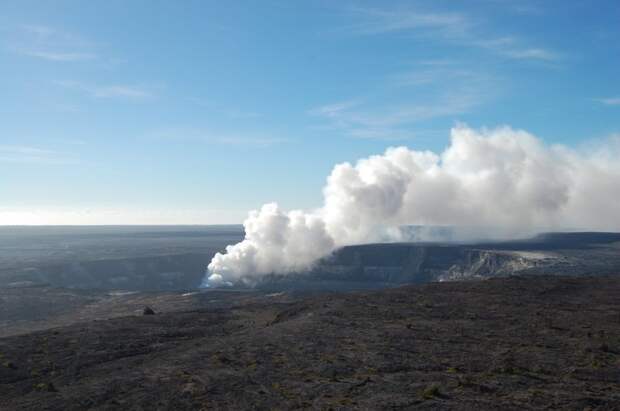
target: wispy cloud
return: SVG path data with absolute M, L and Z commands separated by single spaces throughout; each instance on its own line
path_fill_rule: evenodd
M 541 47 L 530 47 L 524 46 L 520 40 L 513 36 L 506 36 L 487 39 L 486 38 L 472 39 L 469 41 L 469 45 L 489 50 L 501 56 L 517 60 L 527 60 L 544 62 L 548 63 L 560 61 L 563 57 L 560 53 Z
M 112 85 L 96 85 L 73 81 L 58 81 L 57 84 L 63 87 L 71 89 L 85 93 L 91 97 L 104 99 L 113 98 L 122 98 L 134 100 L 145 100 L 155 97 L 152 91 L 141 86 L 129 85 L 122 85 L 118 84 Z
M 57 32 L 57 30 L 51 28 L 46 26 L 36 25 L 24 25 L 20 27 L 23 31 L 29 33 L 38 37 L 43 38 L 54 36 Z
M 321 116 L 329 118 L 337 118 L 350 109 L 361 104 L 361 101 L 357 100 L 350 100 L 346 101 L 338 102 L 329 104 L 312 109 L 308 112 L 311 114 Z
M 25 25 L 16 29 L 6 46 L 14 52 L 26 56 L 56 62 L 73 62 L 98 59 L 100 57 L 93 51 L 94 44 L 75 34 L 45 26 L 31 25 Z
M 445 134 L 445 130 L 404 130 L 392 128 L 373 128 L 371 129 L 352 129 L 348 132 L 350 137 L 360 139 L 387 141 L 422 140 Z
M 410 128 L 426 120 L 463 115 L 484 101 L 485 96 L 481 95 L 475 90 L 461 90 L 457 92 L 447 93 L 429 102 L 392 104 L 386 107 L 361 103 L 354 106 L 348 106 L 337 103 L 311 109 L 309 114 L 321 117 L 328 121 L 331 128 L 339 130 L 349 137 L 358 138 L 384 140 L 403 140 L 411 138 L 417 134 Z
M 227 107 L 221 104 L 212 101 L 194 97 L 186 99 L 200 107 L 204 108 L 215 113 L 222 115 L 231 119 L 246 119 L 257 118 L 261 116 L 260 114 L 254 111 L 247 111 L 239 108 Z
M 438 86 L 456 88 L 465 86 L 466 84 L 470 87 L 475 86 L 486 86 L 490 80 L 490 76 L 468 66 L 461 62 L 442 60 L 440 61 L 424 61 L 415 65 L 415 68 L 407 72 L 392 76 L 392 83 L 397 86 Z
M 72 158 L 66 154 L 51 150 L 36 147 L 13 145 L 0 145 L 0 162 L 11 163 L 39 164 L 46 165 L 54 165 L 71 164 L 78 163 L 76 159 Z
M 405 140 L 418 137 L 422 134 L 416 131 L 428 121 L 440 118 L 450 118 L 455 120 L 492 99 L 502 88 L 501 84 L 495 76 L 484 71 L 475 64 L 451 60 L 429 60 L 416 63 L 409 71 L 388 77 L 378 95 L 370 95 L 363 99 L 350 99 L 332 103 L 310 109 L 307 114 L 323 120 L 329 129 L 337 130 L 346 136 L 354 138 L 385 140 Z
M 532 46 L 513 36 L 500 36 L 493 34 L 481 35 L 481 28 L 478 21 L 463 13 L 447 12 L 424 12 L 410 8 L 393 10 L 369 8 L 354 8 L 350 11 L 360 20 L 355 24 L 344 27 L 347 32 L 358 35 L 373 35 L 402 32 L 412 36 L 424 37 L 428 39 L 490 50 L 499 55 L 507 58 L 520 60 L 557 61 L 561 59 L 560 53 L 538 46 Z
M 59 138 L 61 139 L 53 139 L 54 142 L 65 145 L 78 146 L 83 146 L 88 144 L 85 140 L 81 139 L 63 138 Z
M 600 98 L 594 99 L 600 103 L 607 105 L 612 106 L 620 105 L 620 97 L 609 97 L 605 98 Z
M 472 108 L 480 104 L 480 96 L 473 92 L 469 93 L 460 93 L 448 94 L 439 98 L 433 103 L 405 104 L 389 107 L 383 110 L 364 111 L 351 112 L 351 111 L 340 113 L 339 118 L 351 123 L 362 126 L 373 127 L 380 127 L 406 125 L 413 124 L 425 120 L 441 117 L 447 117 L 461 115 L 467 112 Z
M 58 46 L 83 47 L 89 47 L 94 46 L 92 42 L 77 34 L 48 26 L 38 25 L 20 25 L 20 30 L 24 33 L 31 36 L 33 40 L 46 43 L 50 45 Z
M 543 15 L 544 11 L 540 4 L 535 5 L 533 4 L 511 4 L 508 1 L 506 5 L 507 5 L 511 11 L 518 14 L 529 15 L 533 16 L 534 15 Z
M 95 59 L 98 57 L 94 54 L 90 53 L 77 53 L 57 52 L 37 50 L 19 49 L 14 49 L 24 55 L 40 58 L 52 61 L 56 61 L 67 62 L 89 60 Z
M 536 16 L 545 14 L 544 3 L 545 2 L 525 0 L 484 0 L 487 4 L 496 6 L 500 11 L 516 14 L 532 16 Z
M 471 27 L 471 22 L 465 15 L 457 13 L 427 13 L 411 10 L 386 10 L 370 8 L 353 8 L 351 11 L 363 18 L 361 21 L 348 27 L 349 31 L 360 34 L 375 34 L 402 31 L 422 30 L 426 31 L 430 31 L 447 37 L 460 36 L 464 35 Z
M 238 146 L 251 147 L 270 147 L 275 145 L 279 145 L 285 143 L 289 143 L 292 141 L 286 138 L 270 137 L 257 137 L 235 136 L 222 136 L 218 137 L 214 137 L 211 141 L 221 144 Z
M 550 62 L 556 61 L 560 59 L 560 56 L 556 53 L 549 50 L 544 49 L 540 48 L 528 48 L 524 49 L 517 49 L 507 50 L 502 53 L 510 58 L 517 59 L 523 59 L 538 60 Z
M 288 138 L 269 136 L 261 134 L 249 133 L 214 132 L 215 131 L 193 128 L 179 127 L 152 132 L 147 135 L 147 139 L 183 143 L 189 143 L 187 142 L 227 145 L 232 146 L 250 148 L 264 148 L 292 142 L 292 140 Z

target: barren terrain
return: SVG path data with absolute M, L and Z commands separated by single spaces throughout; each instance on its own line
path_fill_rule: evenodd
M 191 295 L 140 294 L 140 303 L 119 305 L 118 317 L 106 320 L 86 321 L 47 330 L 0 338 L 0 410 L 160 409 L 444 409 L 619 409 L 620 401 L 620 277 L 583 277 L 533 276 L 409 286 L 379 291 L 313 295 L 209 292 Z M 135 307 L 148 302 L 158 314 L 142 316 Z

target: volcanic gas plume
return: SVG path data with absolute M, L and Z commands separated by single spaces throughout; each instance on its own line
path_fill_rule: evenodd
M 257 283 L 266 274 L 296 272 L 307 269 L 317 260 L 341 246 L 366 242 L 411 240 L 400 227 L 409 225 L 462 227 L 464 232 L 488 236 L 524 236 L 540 231 L 564 229 L 620 230 L 620 137 L 616 136 L 578 150 L 559 145 L 549 146 L 527 132 L 506 127 L 477 130 L 461 125 L 451 129 L 451 144 L 440 154 L 401 147 L 389 148 L 385 153 L 359 160 L 356 164 L 342 163 L 334 167 L 323 190 L 324 206 L 314 211 L 283 211 L 274 203 L 264 205 L 260 210 L 251 212 L 244 223 L 246 239 L 213 256 L 204 281 L 205 287 L 242 283 L 250 285 Z

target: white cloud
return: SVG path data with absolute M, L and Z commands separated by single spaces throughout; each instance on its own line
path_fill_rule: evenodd
M 506 127 L 477 130 L 461 125 L 452 129 L 450 145 L 442 152 L 419 151 L 404 147 L 390 147 L 384 153 L 363 158 L 354 164 L 344 163 L 335 165 L 323 189 L 324 203 L 319 209 L 308 211 L 297 210 L 285 212 L 274 203 L 264 205 L 260 210 L 251 211 L 244 223 L 245 239 L 213 257 L 205 277 L 205 285 L 212 286 L 241 282 L 252 285 L 258 283 L 262 276 L 274 273 L 285 274 L 308 269 L 317 259 L 326 256 L 338 247 L 358 243 L 413 240 L 399 228 L 405 225 L 431 225 L 456 227 L 456 234 L 511 238 L 531 235 L 537 232 L 578 227 L 584 230 L 620 230 L 620 165 L 617 161 L 620 150 L 620 141 L 616 136 L 590 152 L 583 152 L 564 146 L 550 146 L 527 132 Z

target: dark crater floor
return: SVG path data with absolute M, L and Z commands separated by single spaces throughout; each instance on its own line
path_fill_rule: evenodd
M 0 339 L 0 410 L 23 410 L 306 409 L 469 409 L 526 410 L 531 409 L 620 410 L 620 277 L 601 276 L 593 277 L 528 276 L 490 279 L 486 281 L 437 283 L 366 292 L 299 295 L 288 293 L 267 294 L 256 292 L 210 292 L 195 294 L 139 294 L 117 301 L 110 319 L 104 319 L 107 308 L 97 305 L 98 295 L 85 294 L 74 298 L 74 306 L 89 307 L 99 320 L 89 320 L 89 312 L 66 319 L 66 325 L 31 333 L 26 328 Z M 138 309 L 148 303 L 158 314 L 142 316 Z

